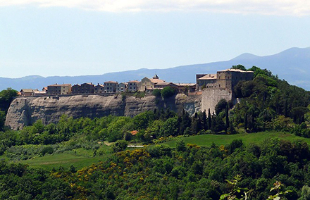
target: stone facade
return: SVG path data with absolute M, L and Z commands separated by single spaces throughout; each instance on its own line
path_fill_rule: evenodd
M 226 70 L 218 71 L 217 74 L 197 74 L 196 77 L 196 82 L 197 86 L 196 87 L 197 90 L 201 90 L 204 88 L 216 88 L 227 89 L 231 91 L 233 91 L 234 86 L 240 81 L 247 81 L 252 80 L 254 76 L 254 72 L 252 71 L 245 71 L 237 69 L 228 69 Z
M 81 93 L 80 89 L 81 85 L 80 84 L 76 84 L 72 86 L 72 94 L 80 94 Z
M 119 83 L 117 86 L 117 92 L 126 92 L 127 90 L 127 83 Z
M 34 94 L 37 90 L 38 92 L 38 89 L 22 89 L 20 92 L 21 96 L 23 96 L 28 97 L 26 96 L 30 97 L 28 96 L 34 96 Z
M 118 84 L 118 82 L 112 81 L 106 81 L 108 82 L 104 82 L 104 93 L 116 93 Z
M 104 93 L 104 85 L 102 85 L 98 83 L 94 88 L 94 93 L 96 94 L 100 94 Z
M 138 84 L 141 82 L 137 81 L 130 81 L 129 80 L 128 85 L 127 91 L 130 92 L 134 92 L 138 91 Z
M 53 85 L 49 85 L 47 88 L 47 95 L 62 95 L 71 94 L 71 84 L 55 84 Z
M 150 92 L 148 91 L 153 91 L 156 87 L 157 84 L 161 84 L 165 83 L 165 81 L 160 79 L 159 78 L 156 74 L 152 79 L 146 77 L 142 79 L 140 83 L 138 85 L 138 90 L 143 92 L 145 91 Z
M 215 107 L 217 104 L 221 99 L 226 99 L 224 100 L 229 101 L 233 99 L 232 91 L 228 90 L 229 89 L 217 88 L 207 88 L 202 91 L 201 110 L 202 111 L 206 111 L 207 113 L 209 108 L 212 114 L 215 110 Z

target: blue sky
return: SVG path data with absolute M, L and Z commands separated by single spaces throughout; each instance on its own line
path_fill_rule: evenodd
M 269 1 L 261 0 L 223 0 L 219 1 L 203 0 L 134 0 L 130 1 L 126 0 L 15 0 L 0 0 L 0 61 L 1 77 L 9 77 L 13 78 L 31 75 L 52 76 L 56 75 L 61 76 L 92 75 L 143 68 L 168 68 L 183 65 L 229 60 L 243 53 L 251 53 L 257 55 L 271 55 L 292 47 L 310 47 L 310 16 L 310 2 L 302 0 Z

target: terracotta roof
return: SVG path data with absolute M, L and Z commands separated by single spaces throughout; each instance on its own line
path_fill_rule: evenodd
M 197 84 L 193 83 L 179 83 L 175 85 L 179 86 L 194 86 Z
M 217 79 L 217 75 L 215 74 L 208 74 L 198 79 L 199 80 L 206 80 L 213 79 Z
M 46 91 L 34 91 L 34 94 L 46 94 Z
M 131 81 L 127 82 L 129 83 L 139 83 L 139 81 L 135 80 Z
M 117 82 L 113 81 L 108 81 L 103 83 L 116 83 L 117 85 Z
M 51 86 L 71 86 L 71 84 L 54 84 L 52 85 L 48 85 Z
M 248 73 L 253 73 L 253 71 L 246 71 L 238 69 L 227 69 L 225 70 L 221 70 L 218 72 L 223 72 L 228 71 L 235 72 Z
M 162 83 L 166 81 L 159 79 L 158 79 L 151 79 L 149 80 L 153 83 Z
M 132 135 L 135 135 L 139 132 L 136 130 L 134 130 L 130 132 Z
M 21 92 L 31 92 L 38 91 L 38 89 L 22 89 Z
M 163 86 L 174 85 L 176 85 L 174 83 L 170 82 L 160 82 L 155 84 L 158 86 L 159 85 Z
M 91 83 L 82 83 L 84 84 L 80 84 L 83 85 L 94 85 Z

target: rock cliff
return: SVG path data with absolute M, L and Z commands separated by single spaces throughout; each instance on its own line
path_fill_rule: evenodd
M 36 120 L 41 119 L 45 124 L 58 122 L 60 116 L 65 114 L 74 118 L 83 117 L 88 117 L 92 118 L 110 115 L 123 116 L 134 116 L 144 111 L 157 109 L 168 108 L 177 112 L 183 109 L 192 114 L 200 110 L 201 104 L 201 96 L 188 96 L 181 94 L 176 95 L 176 96 L 166 100 L 162 100 L 152 96 L 148 96 L 140 99 L 130 96 L 122 97 L 121 95 L 117 96 L 82 95 L 54 97 L 24 97 L 16 98 L 11 104 L 7 114 L 5 125 L 15 130 L 20 129 L 35 122 Z

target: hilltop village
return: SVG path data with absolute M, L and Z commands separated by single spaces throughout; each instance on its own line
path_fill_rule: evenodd
M 158 89 L 160 90 L 167 87 L 175 88 L 178 93 L 183 93 L 200 95 L 202 93 L 198 92 L 208 88 L 213 89 L 224 89 L 232 92 L 235 85 L 240 81 L 245 81 L 252 80 L 254 76 L 253 71 L 245 71 L 238 69 L 228 69 L 220 71 L 215 74 L 196 74 L 196 83 L 179 83 L 167 82 L 161 79 L 156 75 L 152 78 L 145 77 L 140 81 L 134 80 L 132 81 L 119 83 L 115 81 L 107 81 L 102 84 L 93 85 L 93 83 L 73 84 L 75 85 L 67 84 L 58 84 L 48 85 L 47 87 L 43 87 L 42 92 L 37 89 L 21 89 L 19 95 L 24 97 L 31 96 L 39 96 L 80 95 L 86 94 L 109 95 L 126 92 L 133 93 L 138 92 L 142 92 L 151 93 L 153 90 Z

